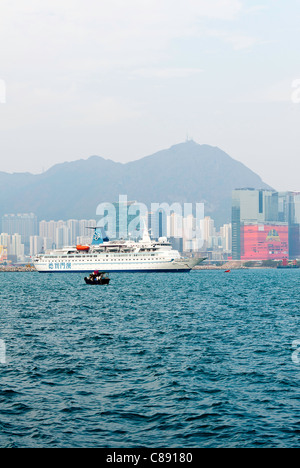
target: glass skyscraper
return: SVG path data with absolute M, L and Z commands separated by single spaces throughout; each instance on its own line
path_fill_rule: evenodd
M 289 231 L 289 258 L 294 259 L 300 258 L 300 192 L 279 192 L 279 219 L 284 222 L 288 223 Z

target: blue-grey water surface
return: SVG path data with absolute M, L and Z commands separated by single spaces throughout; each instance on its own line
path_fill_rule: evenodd
M 294 340 L 300 340 L 299 286 L 300 270 L 239 270 L 226 274 L 222 271 L 196 271 L 189 274 L 112 274 L 110 286 L 86 286 L 81 275 L 44 275 L 25 273 L 1 273 L 0 339 L 6 343 L 6 364 L 0 364 L 0 447 L 102 447 L 109 448 L 156 447 L 181 448 L 204 447 L 298 447 L 300 432 L 300 366 L 292 357 Z

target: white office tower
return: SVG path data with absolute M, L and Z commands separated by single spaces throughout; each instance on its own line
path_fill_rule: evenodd
M 167 218 L 167 237 L 170 238 L 183 238 L 183 216 L 178 214 L 174 212 L 169 216 Z
M 214 239 L 216 236 L 216 229 L 214 225 L 214 220 L 208 216 L 201 220 L 200 223 L 200 227 L 202 235 L 203 240 L 206 248 L 211 248 L 215 242 L 214 243 Z
M 39 236 L 31 236 L 30 239 L 30 256 L 34 256 L 42 252 L 44 246 L 43 245 L 43 238 Z
M 69 242 L 72 246 L 73 245 L 76 243 L 76 240 L 79 235 L 79 221 L 74 219 L 71 219 L 66 222 L 66 225 L 69 231 Z M 93 227 L 95 227 L 94 225 Z
M 22 244 L 22 238 L 20 234 L 13 234 L 11 237 L 11 243 L 9 251 L 10 256 L 11 255 L 16 256 L 18 261 L 23 261 L 24 259 L 24 244 Z
M 70 239 L 69 230 L 66 225 L 62 222 L 64 224 L 62 224 L 56 229 L 55 242 L 57 248 L 61 248 L 70 244 Z
M 220 229 L 220 235 L 222 240 L 222 244 L 223 250 L 225 253 L 231 253 L 232 249 L 232 225 L 230 224 L 224 224 Z

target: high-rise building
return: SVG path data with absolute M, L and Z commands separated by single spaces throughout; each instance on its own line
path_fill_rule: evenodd
M 152 238 L 155 228 L 155 224 L 154 213 L 150 211 L 146 213 L 146 225 L 149 233 Z
M 95 228 L 97 225 L 96 221 L 97 220 L 93 219 L 88 220 L 84 219 L 78 221 L 78 236 L 83 237 L 90 237 L 91 229 L 91 228 Z
M 92 240 L 93 232 L 91 228 L 96 228 L 96 220 L 93 219 L 89 220 L 81 220 L 71 219 L 66 221 L 61 220 L 59 221 L 46 221 L 44 220 L 39 223 L 39 237 L 44 239 L 44 250 L 61 247 L 67 245 L 74 245 L 78 242 L 78 238 L 87 238 Z
M 7 248 L 0 243 L 0 264 L 7 262 L 8 257 L 8 253 Z
M 295 259 L 300 258 L 300 192 L 279 192 L 279 219 L 284 222 L 288 223 L 289 231 L 289 255 L 290 259 Z
M 200 220 L 200 226 L 201 234 L 203 239 L 204 245 L 206 249 L 211 249 L 213 246 L 213 240 L 215 236 L 216 238 L 216 230 L 215 226 L 214 221 L 211 217 L 207 216 L 205 218 Z
M 287 218 L 289 210 L 285 204 L 286 200 L 281 201 L 280 193 L 270 190 L 244 189 L 238 189 L 233 191 L 232 204 L 232 258 L 235 260 L 246 260 L 257 259 L 255 260 L 280 259 L 289 257 L 289 223 Z
M 184 233 L 183 230 L 184 221 L 183 216 L 174 212 L 167 217 L 167 237 L 176 238 L 183 238 Z
M 22 244 L 22 236 L 19 234 L 13 234 L 11 237 L 11 241 L 10 245 L 9 254 L 11 256 L 16 257 L 17 261 L 24 260 L 25 251 L 24 250 L 24 244 Z
M 23 242 L 22 244 L 22 239 L 21 235 L 17 233 L 12 235 L 5 233 L 0 233 L 0 244 L 2 247 L 2 251 L 5 252 L 7 259 L 14 262 L 20 261 L 24 261 L 25 252 L 25 248 Z
M 69 241 L 70 245 L 75 245 L 77 237 L 79 236 L 79 221 L 74 219 L 73 219 L 66 221 L 66 225 L 69 230 Z
M 39 223 L 39 236 L 43 238 L 45 237 L 51 239 L 52 239 L 53 242 L 55 242 L 56 230 L 58 226 L 58 222 L 52 220 L 47 222 L 47 221 L 44 220 Z
M 30 236 L 33 236 L 37 234 L 37 217 L 32 213 L 27 213 L 23 214 L 7 214 L 2 217 L 2 232 L 8 233 L 9 235 L 13 235 L 17 233 L 21 235 L 22 241 L 25 245 L 25 250 L 29 251 Z
M 241 253 L 241 260 L 282 260 L 289 257 L 289 240 L 288 227 L 285 223 L 277 224 L 244 224 L 241 229 L 241 235 L 243 242 L 243 249 Z
M 65 246 L 71 245 L 70 244 L 70 239 L 69 230 L 66 225 L 62 225 L 56 229 L 56 235 L 55 240 L 56 248 L 62 248 Z
M 1 233 L 0 236 L 0 245 L 1 245 L 8 250 L 10 249 L 10 245 L 11 239 L 10 235 L 6 233 Z
M 228 254 L 230 254 L 232 251 L 232 225 L 230 224 L 224 224 L 220 229 L 220 234 L 222 245 L 223 251 Z
M 8 257 L 8 253 L 10 246 L 10 237 L 9 235 L 5 233 L 1 233 L 0 236 L 0 263 L 3 263 L 7 261 Z
M 34 256 L 41 253 L 44 249 L 44 240 L 42 237 L 38 236 L 31 236 L 30 239 L 30 256 Z

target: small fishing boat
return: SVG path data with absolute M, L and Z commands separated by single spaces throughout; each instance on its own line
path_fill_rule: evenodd
M 230 273 L 232 271 L 230 270 L 226 270 L 225 273 Z
M 298 264 L 297 260 L 294 260 L 293 263 L 289 263 L 287 258 L 284 258 L 282 262 L 282 263 L 277 266 L 278 269 L 299 269 L 300 267 Z
M 95 272 L 90 274 L 89 277 L 85 277 L 84 279 L 86 284 L 93 285 L 108 285 L 110 281 L 110 279 L 105 272 L 103 272 L 95 271 Z

